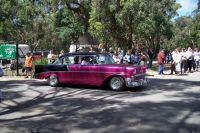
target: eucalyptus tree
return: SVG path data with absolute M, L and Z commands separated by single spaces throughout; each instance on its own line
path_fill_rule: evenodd
M 193 25 L 191 31 L 191 35 L 190 33 L 191 37 L 191 41 L 194 47 L 200 47 L 200 10 L 196 9 L 194 13 L 195 13 L 192 20 L 193 21 Z
M 177 15 L 176 9 L 180 8 L 180 4 L 177 3 L 173 0 L 116 0 L 112 0 L 108 1 L 104 0 L 97 0 L 93 1 L 92 10 L 90 14 L 90 27 L 89 29 L 90 33 L 106 43 L 120 45 L 122 45 L 129 48 L 134 47 L 141 47 L 141 44 L 145 46 L 149 43 L 149 47 L 153 47 L 157 53 L 160 47 L 160 46 L 165 38 L 170 39 L 173 35 L 173 28 L 170 19 Z
M 90 26 L 89 30 L 92 35 L 98 38 L 103 42 L 112 45 L 113 43 L 117 46 L 122 46 L 126 47 L 131 48 L 133 43 L 136 39 L 136 28 L 144 14 L 142 10 L 143 2 L 143 0 L 137 1 L 139 0 L 130 0 L 126 1 L 120 0 L 112 0 L 108 1 L 104 0 L 96 0 L 98 1 L 93 1 L 93 7 L 91 12 L 90 21 Z
M 152 47 L 154 50 L 157 54 L 161 46 L 166 48 L 168 44 L 165 43 L 166 40 L 170 40 L 174 35 L 174 31 L 172 21 L 171 23 L 171 19 L 177 15 L 177 9 L 180 8 L 180 4 L 174 2 L 176 1 L 172 0 L 150 0 L 152 1 L 147 1 L 144 11 L 145 9 L 146 14 L 145 18 L 141 19 L 143 20 L 143 23 L 139 24 L 142 25 L 138 27 L 139 35 L 144 37 L 147 41 L 148 47 Z M 167 45 L 162 45 L 165 44 Z
M 67 8 L 65 9 L 71 10 L 74 14 L 75 15 L 77 20 L 83 25 L 85 26 L 85 29 L 83 30 L 87 30 L 89 26 L 89 22 L 90 14 L 89 14 L 91 10 L 91 6 L 92 0 L 62 0 L 61 2 L 63 6 L 63 3 Z
M 42 32 L 37 30 L 39 30 L 40 29 L 36 29 L 37 16 L 39 15 L 40 11 L 40 10 L 34 0 L 19 0 L 18 3 L 16 15 L 16 19 L 15 23 L 16 31 L 18 34 L 18 36 L 17 37 L 20 43 L 26 43 L 30 45 L 32 50 L 34 47 L 38 45 L 42 37 Z
M 187 47 L 191 45 L 191 39 L 190 35 L 192 27 L 192 17 L 190 16 L 184 16 L 177 18 L 175 21 L 175 28 L 177 28 L 176 33 L 176 37 L 177 39 L 175 41 L 176 46 L 183 47 Z
M 101 43 L 104 43 L 109 46 L 114 45 L 122 46 L 127 44 L 127 39 L 125 34 L 127 33 L 126 28 L 125 26 L 121 25 L 118 21 L 117 14 L 121 11 L 122 7 L 120 1 L 118 0 L 117 1 L 113 0 L 108 1 L 102 0 L 96 0 L 98 1 L 93 1 L 92 6 L 92 10 L 90 13 L 90 17 L 89 24 L 90 22 L 89 32 L 95 37 L 99 39 Z
M 82 36 L 87 30 L 89 26 L 89 13 L 91 9 L 91 0 L 59 0 L 59 10 L 55 13 L 54 30 L 54 34 L 60 42 L 63 48 L 69 47 L 70 43 L 72 40 L 76 42 L 80 36 Z
M 37 49 L 43 49 L 41 50 L 48 49 L 54 49 L 60 48 L 60 42 L 59 40 L 54 33 L 55 29 L 54 22 L 55 22 L 55 18 L 56 14 L 59 10 L 59 6 L 60 6 L 58 1 L 56 0 L 38 0 L 37 4 L 38 10 L 39 8 L 39 13 L 37 17 L 37 19 L 35 19 L 35 28 L 37 32 L 39 38 L 42 38 L 38 41 L 40 41 L 40 43 L 37 47 L 39 48 Z
M 75 15 L 71 10 L 67 10 L 66 8 L 63 8 L 59 10 L 57 14 L 56 12 L 55 21 L 55 32 L 56 36 L 64 42 L 68 43 L 69 45 L 69 41 L 77 41 L 80 35 L 81 36 L 82 36 L 84 28 L 85 28 L 84 25 L 80 25 L 82 24 L 78 22 Z
M 16 35 L 14 28 L 16 28 L 13 26 L 15 15 L 17 3 L 19 1 L 15 0 L 6 1 L 8 0 L 0 0 L 0 13 L 1 11 L 0 20 L 0 40 L 6 41 L 10 40 L 14 40 Z

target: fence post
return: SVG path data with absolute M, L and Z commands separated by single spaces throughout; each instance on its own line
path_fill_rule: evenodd
M 17 63 L 16 67 L 17 71 L 17 76 L 19 76 L 19 60 L 18 47 L 18 41 L 16 41 L 16 65 Z

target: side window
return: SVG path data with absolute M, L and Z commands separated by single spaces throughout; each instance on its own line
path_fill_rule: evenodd
M 75 56 L 71 56 L 67 57 L 64 57 L 63 60 L 63 64 L 75 64 Z
M 75 64 L 76 61 L 76 57 L 74 56 L 67 56 L 62 58 L 61 58 L 54 64 Z
M 89 56 L 85 55 L 87 56 L 83 55 L 85 56 L 80 56 L 78 62 L 78 64 L 86 64 L 89 65 L 94 64 L 94 57 L 93 56 Z M 85 63 L 83 63 L 83 62 L 84 62 Z
M 99 64 L 105 64 L 105 59 L 106 61 L 105 56 L 101 55 L 100 55 L 96 55 L 96 63 Z
M 79 56 L 66 56 L 62 58 L 60 58 L 60 59 L 55 61 L 53 64 L 59 65 L 66 64 L 76 64 L 78 62 L 77 57 Z
M 109 55 L 105 54 L 98 54 L 100 55 L 96 55 L 95 59 L 95 63 L 98 64 L 107 64 L 114 63 L 114 61 Z

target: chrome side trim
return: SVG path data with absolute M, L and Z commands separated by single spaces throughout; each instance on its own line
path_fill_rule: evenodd
M 112 72 L 105 72 L 91 71 L 49 71 L 45 72 L 37 73 L 36 76 L 40 74 L 47 73 L 55 73 L 59 72 L 68 73 L 73 73 L 71 72 L 76 73 L 80 72 L 79 73 L 81 72 L 82 73 L 89 73 L 87 72 L 94 73 L 102 73 L 100 74 L 104 73 L 108 74 L 121 75 L 128 75 L 128 73 L 122 72 L 120 73 L 119 71 L 118 73 Z

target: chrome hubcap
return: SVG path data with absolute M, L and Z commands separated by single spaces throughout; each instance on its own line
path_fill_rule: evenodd
M 113 78 L 112 79 L 110 83 L 111 87 L 115 90 L 119 89 L 121 86 L 121 82 L 120 78 L 115 77 Z
M 57 84 L 58 82 L 57 77 L 55 76 L 50 76 L 49 81 L 50 84 L 53 85 Z

